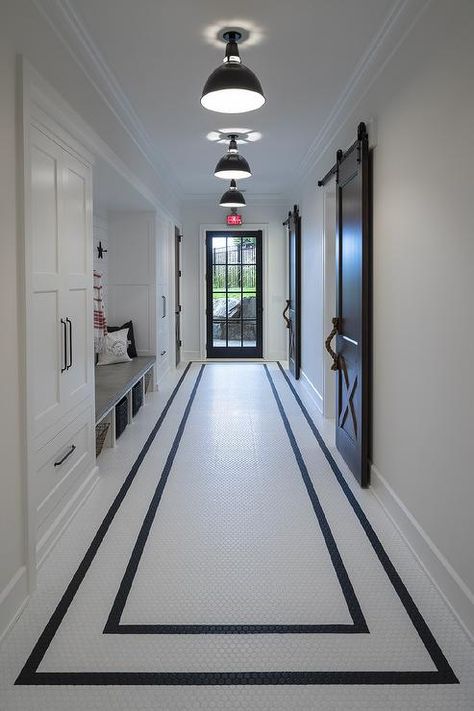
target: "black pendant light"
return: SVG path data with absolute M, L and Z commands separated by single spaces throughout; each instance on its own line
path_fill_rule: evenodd
M 238 137 L 237 133 L 229 135 L 230 141 L 228 151 L 219 161 L 215 169 L 214 174 L 217 177 L 224 179 L 241 179 L 249 177 L 252 175 L 249 165 L 246 159 L 241 156 L 238 152 L 236 140 Z
M 201 102 L 203 107 L 212 111 L 229 114 L 250 112 L 259 108 L 266 102 L 260 82 L 254 73 L 241 62 L 237 43 L 242 37 L 241 33 L 236 31 L 227 31 L 223 36 L 227 42 L 225 58 L 222 65 L 217 68 L 209 77 L 204 87 Z
M 247 206 L 243 195 L 237 188 L 235 179 L 230 181 L 230 188 L 222 196 L 219 203 L 220 207 L 229 207 L 234 208 Z

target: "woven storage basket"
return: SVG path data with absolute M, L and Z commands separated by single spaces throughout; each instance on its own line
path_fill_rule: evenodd
M 116 406 L 116 438 L 119 438 L 128 424 L 128 406 L 127 397 L 123 397 Z
M 132 389 L 132 414 L 134 418 L 137 413 L 143 404 L 143 394 L 142 381 L 140 381 L 134 385 Z
M 145 393 L 151 390 L 153 375 L 150 369 L 145 375 Z
M 109 422 L 105 423 L 99 423 L 96 427 L 96 457 L 100 455 L 105 441 L 110 424 Z

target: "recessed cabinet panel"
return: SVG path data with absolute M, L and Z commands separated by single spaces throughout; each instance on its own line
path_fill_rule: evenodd
M 55 290 L 51 292 L 38 292 L 33 295 L 32 302 L 33 317 L 31 321 L 31 328 L 32 346 L 34 362 L 33 366 L 33 415 L 35 432 L 49 425 L 51 421 L 57 417 L 57 410 L 60 406 L 60 384 L 61 368 L 65 365 L 59 361 L 62 351 L 60 341 L 61 337 L 60 320 L 58 305 L 58 294 Z
M 89 256 L 85 250 L 90 246 L 86 238 L 87 224 L 87 208 L 86 203 L 87 197 L 85 177 L 79 173 L 81 167 L 79 163 L 77 170 L 67 166 L 64 171 L 63 206 L 61 217 L 61 249 L 62 271 L 66 274 L 85 274 L 89 264 Z M 70 161 L 74 159 L 67 157 Z
M 32 198 L 31 209 L 31 227 L 33 239 L 33 273 L 53 274 L 58 272 L 58 238 L 57 215 L 57 158 L 53 154 L 55 147 L 51 144 L 51 153 L 47 153 L 47 145 L 45 139 L 37 132 L 41 147 L 36 145 L 32 146 L 31 162 L 31 194 Z
M 64 396 L 73 407 L 78 401 L 90 394 L 91 389 L 90 376 L 91 365 L 93 356 L 89 351 L 89 341 L 87 332 L 88 324 L 88 289 L 70 289 L 65 300 L 67 318 L 66 322 L 67 330 L 68 369 L 64 374 Z

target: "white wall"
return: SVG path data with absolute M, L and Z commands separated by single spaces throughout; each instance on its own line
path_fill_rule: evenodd
M 218 224 L 225 228 L 225 216 L 227 212 L 213 201 L 206 204 L 190 201 L 182 205 L 183 230 L 182 253 L 182 326 L 183 360 L 200 359 L 200 303 L 199 262 L 200 256 L 199 241 L 201 225 Z M 268 277 L 268 303 L 263 305 L 268 311 L 268 320 L 269 326 L 268 343 L 264 345 L 265 356 L 271 359 L 286 359 L 286 347 L 287 334 L 281 314 L 285 305 L 287 287 L 286 278 L 286 258 L 287 244 L 282 223 L 287 215 L 289 206 L 275 205 L 248 205 L 242 212 L 245 224 L 268 224 L 268 254 L 263 258 L 268 260 L 267 269 Z M 220 186 L 216 184 L 216 201 Z
M 112 255 L 109 230 L 108 215 L 106 211 L 99 212 L 95 209 L 93 217 L 93 227 L 94 261 L 93 263 L 94 271 L 102 275 L 102 294 L 105 310 L 106 320 L 109 314 L 108 301 L 109 266 Z M 100 241 L 102 247 L 106 252 L 101 260 L 98 257 L 98 247 Z
M 109 212 L 109 226 L 113 247 L 110 257 L 109 282 L 108 289 L 109 293 L 108 316 L 110 325 L 120 326 L 124 322 L 133 320 L 135 341 L 139 355 L 154 355 L 156 346 L 155 339 L 156 328 L 155 293 L 155 214 L 148 212 Z
M 470 629 L 474 632 L 474 477 L 473 473 L 474 329 L 472 285 L 474 281 L 474 156 L 472 135 L 474 124 L 474 11 L 472 0 L 433 1 L 354 111 L 295 196 L 300 201 L 303 223 L 303 334 L 302 367 L 317 389 L 322 393 L 324 364 L 323 343 L 326 334 L 322 322 L 322 261 L 323 193 L 315 183 L 333 164 L 336 148 L 351 145 L 359 121 L 375 118 L 378 141 L 374 153 L 374 300 L 373 463 L 375 489 L 407 534 Z
M 21 195 L 18 185 L 17 141 L 19 134 L 19 114 L 17 110 L 17 89 L 18 55 L 23 53 L 29 61 L 112 149 L 118 157 L 167 211 L 179 218 L 179 205 L 165 178 L 159 176 L 137 145 L 101 97 L 31 0 L 4 0 L 1 5 L 0 40 L 0 205 L 0 316 L 2 327 L 2 337 L 0 345 L 0 399 L 3 404 L 0 415 L 0 638 L 26 597 L 25 505 L 24 486 L 25 477 L 22 407 L 24 396 L 22 389 L 24 366 L 23 324 L 21 318 L 21 302 L 23 290 L 21 282 Z

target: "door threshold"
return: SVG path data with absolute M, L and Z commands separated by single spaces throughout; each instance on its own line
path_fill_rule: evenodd
M 211 362 L 232 363 L 236 362 L 243 363 L 267 363 L 278 362 L 274 360 L 270 360 L 263 358 L 238 358 L 234 357 L 228 358 L 208 358 L 207 357 L 194 362 Z

